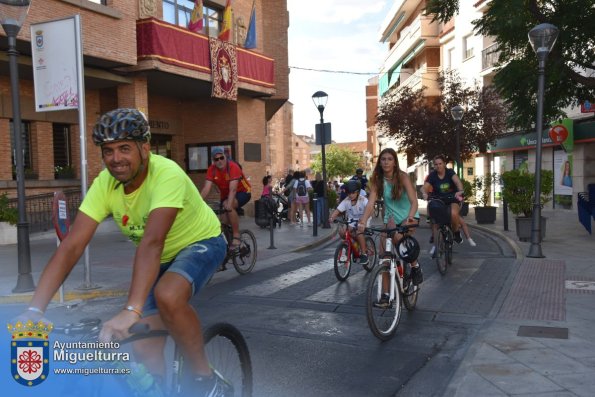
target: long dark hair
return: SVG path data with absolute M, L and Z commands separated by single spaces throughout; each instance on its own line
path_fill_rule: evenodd
M 383 154 L 387 153 L 394 157 L 395 163 L 395 167 L 393 171 L 392 179 L 389 181 L 392 185 L 391 194 L 391 199 L 400 199 L 404 189 L 400 181 L 400 175 L 402 171 L 400 169 L 396 151 L 391 148 L 385 148 L 379 153 L 378 159 L 371 177 L 371 182 L 375 187 L 378 195 L 378 199 L 382 199 L 384 192 L 384 174 L 381 163 L 381 158 Z

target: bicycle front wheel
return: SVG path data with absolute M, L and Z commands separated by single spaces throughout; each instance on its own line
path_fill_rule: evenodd
M 367 320 L 372 333 L 378 338 L 383 341 L 390 339 L 395 333 L 400 320 L 401 310 L 401 295 L 396 280 L 390 277 L 390 259 L 381 259 L 379 266 L 373 272 L 373 277 L 370 278 L 367 290 L 367 299 L 366 303 L 367 313 Z M 394 297 L 387 299 L 386 294 L 390 294 L 391 282 L 393 287 Z
M 366 246 L 366 254 L 368 257 L 368 264 L 363 266 L 366 271 L 369 272 L 374 268 L 377 258 L 377 252 L 376 247 L 374 241 L 370 236 L 366 236 L 365 238 Z
M 253 233 L 249 230 L 240 230 L 240 245 L 237 253 L 233 255 L 233 265 L 239 274 L 247 274 L 252 270 L 256 262 L 257 256 L 257 242 Z
M 447 255 L 447 244 L 444 233 L 442 232 L 441 228 L 437 228 L 434 234 L 434 243 L 436 248 L 435 255 L 435 259 L 438 270 L 443 276 L 446 273 L 448 260 Z
M 453 249 L 453 244 L 454 238 L 452 230 L 450 228 L 447 230 L 446 247 L 446 251 L 445 249 L 446 255 L 446 260 L 448 265 L 452 265 Z
M 335 252 L 334 259 L 334 270 L 336 277 L 339 281 L 343 281 L 347 279 L 350 273 L 351 265 L 351 259 L 348 251 L 348 247 L 346 243 L 341 243 L 337 248 Z
M 233 392 L 225 396 L 244 397 L 252 397 L 253 379 L 252 366 L 249 352 L 246 341 L 238 329 L 227 323 L 218 323 L 211 326 L 204 332 L 205 350 L 207 356 L 210 364 L 214 371 L 217 371 L 231 388 Z

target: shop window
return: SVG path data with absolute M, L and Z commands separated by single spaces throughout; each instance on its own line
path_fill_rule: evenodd
M 171 159 L 171 142 L 172 138 L 170 135 L 160 134 L 151 134 L 151 152 L 162 156 Z
M 524 150 L 526 151 L 515 151 L 513 157 L 513 165 L 514 169 L 521 169 L 528 170 L 528 151 Z
M 21 128 L 22 148 L 24 155 L 23 157 L 25 174 L 25 178 L 29 177 L 33 175 L 32 162 L 31 148 L 30 135 L 30 122 L 26 121 L 21 121 Z M 15 150 L 14 141 L 13 122 L 11 119 L 9 126 L 10 130 L 11 146 L 11 152 L 13 168 L 13 179 L 16 179 L 16 165 Z
M 163 0 L 163 17 L 164 21 L 184 27 L 188 25 L 194 5 L 194 0 Z M 206 1 L 203 4 L 203 33 L 211 37 L 217 37 L 219 33 L 222 22 L 223 8 L 217 6 Z

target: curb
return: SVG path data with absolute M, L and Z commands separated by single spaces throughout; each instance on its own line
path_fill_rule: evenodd
M 305 251 L 305 250 L 317 247 L 333 239 L 337 233 L 336 227 L 333 231 L 326 236 L 319 238 L 316 240 L 312 242 L 296 248 L 290 251 L 291 252 L 298 252 Z
M 77 292 L 66 292 L 64 295 L 64 303 L 68 303 L 70 301 L 95 299 L 100 298 L 125 296 L 129 293 L 125 290 L 105 290 L 103 291 Z M 28 303 L 33 296 L 33 293 L 28 293 L 26 294 L 18 294 L 14 295 L 0 296 L 0 304 L 9 304 Z M 56 292 L 49 304 L 55 303 L 59 300 L 59 296 Z

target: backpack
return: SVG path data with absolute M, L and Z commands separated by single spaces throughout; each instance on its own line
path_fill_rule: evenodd
M 308 195 L 307 193 L 306 184 L 305 180 L 298 180 L 298 184 L 296 190 L 296 194 L 301 197 L 307 196 Z

